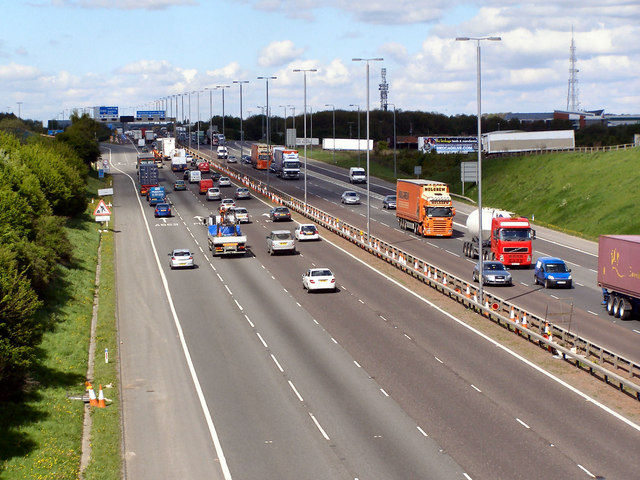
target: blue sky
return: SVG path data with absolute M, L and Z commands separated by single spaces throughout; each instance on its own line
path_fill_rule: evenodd
M 365 64 L 351 61 L 355 57 L 383 57 L 385 61 L 370 63 L 370 108 L 380 108 L 380 67 L 386 67 L 390 101 L 399 109 L 431 111 L 448 115 L 476 113 L 476 51 L 474 42 L 455 42 L 455 36 L 502 36 L 502 42 L 482 42 L 482 112 L 540 112 L 566 108 L 571 30 L 573 26 L 576 46 L 580 106 L 585 110 L 602 108 L 611 113 L 640 114 L 640 3 L 636 0 L 540 1 L 522 4 L 514 1 L 414 0 L 137 0 L 13 0 L 3 2 L 3 28 L 0 34 L 0 111 L 20 112 L 22 117 L 43 120 L 67 116 L 70 109 L 103 105 L 118 105 L 121 114 L 131 114 L 134 110 L 155 109 L 160 98 L 199 90 L 201 118 L 208 119 L 210 94 L 215 114 L 221 114 L 221 92 L 203 90 L 237 80 L 250 80 L 243 88 L 244 115 L 255 114 L 265 102 L 265 83 L 256 76 L 277 76 L 269 84 L 269 102 L 274 114 L 283 115 L 282 105 L 293 105 L 299 115 L 303 107 L 303 77 L 292 69 L 316 68 L 318 72 L 307 75 L 307 103 L 314 111 L 328 109 L 327 104 L 348 110 L 350 104 L 366 105 Z M 239 115 L 239 93 L 237 84 L 225 91 L 225 113 Z M 192 118 L 196 117 L 197 94 L 191 95 Z

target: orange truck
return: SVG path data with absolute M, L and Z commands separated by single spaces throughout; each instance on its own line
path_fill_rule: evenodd
M 261 170 L 265 170 L 269 168 L 271 161 L 271 152 L 269 146 L 266 144 L 252 144 L 251 157 L 252 163 L 255 168 Z
M 397 199 L 396 214 L 400 228 L 414 231 L 418 236 L 434 236 L 451 237 L 453 233 L 453 219 L 455 212 L 449 192 L 448 184 L 436 181 L 417 179 L 398 179 L 396 191 Z

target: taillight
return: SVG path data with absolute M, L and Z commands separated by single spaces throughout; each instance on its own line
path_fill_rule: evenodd
M 332 278 L 331 283 L 335 283 L 335 279 L 333 279 Z
M 314 282 L 315 284 L 315 280 L 311 279 L 308 281 L 313 284 Z

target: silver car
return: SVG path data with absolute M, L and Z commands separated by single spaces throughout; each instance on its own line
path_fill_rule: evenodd
M 250 197 L 250 192 L 248 188 L 244 187 L 238 187 L 235 192 L 235 199 L 249 199 Z
M 359 204 L 360 202 L 360 198 L 358 194 L 354 191 L 346 191 L 342 194 L 341 199 L 341 203 L 346 204 Z
M 270 255 L 273 255 L 278 252 L 287 252 L 291 254 L 296 254 L 295 242 L 291 232 L 287 230 L 275 230 L 270 232 L 270 234 L 266 236 L 267 242 L 267 250 Z
M 512 275 L 507 271 L 505 266 L 499 261 L 488 261 L 483 261 L 483 266 L 482 281 L 483 285 L 505 285 L 509 286 L 512 285 Z M 478 282 L 480 277 L 479 272 L 479 263 L 477 263 L 474 268 L 472 276 L 474 282 Z
M 178 268 L 194 268 L 194 263 L 193 254 L 187 249 L 175 249 L 169 254 L 170 258 L 170 265 L 169 263 L 171 269 Z
M 219 178 L 218 183 L 219 187 L 229 187 L 232 185 L 230 180 L 229 177 L 223 176 Z
M 221 193 L 219 188 L 215 187 L 210 187 L 212 188 L 208 188 L 206 195 L 206 199 L 209 200 L 221 200 Z

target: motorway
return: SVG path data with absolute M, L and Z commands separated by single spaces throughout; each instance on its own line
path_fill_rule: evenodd
M 169 188 L 174 217 L 155 220 L 152 209 L 135 190 L 135 149 L 111 145 L 111 171 L 113 175 L 119 336 L 126 478 L 299 479 L 436 479 L 635 478 L 640 462 L 629 449 L 638 442 L 640 428 L 561 383 L 400 284 L 384 276 L 325 237 L 321 242 L 298 243 L 298 256 L 268 256 L 264 237 L 272 229 L 293 228 L 292 224 L 273 225 L 266 216 L 270 207 L 258 198 L 240 202 L 251 213 L 252 223 L 242 227 L 249 240 L 250 254 L 237 258 L 213 258 L 206 246 L 206 231 L 200 220 L 216 208 L 218 202 L 207 202 L 191 184 L 188 191 L 172 192 L 170 186 L 176 175 L 166 168 L 161 171 L 161 183 Z M 300 275 L 309 266 L 329 266 L 337 275 L 339 292 L 309 295 L 302 289 Z M 170 271 L 167 254 L 178 247 L 194 250 L 197 269 Z M 308 183 L 314 198 L 326 187 L 315 179 Z M 406 243 L 431 244 L 396 231 Z M 341 206 L 325 201 L 333 211 Z

